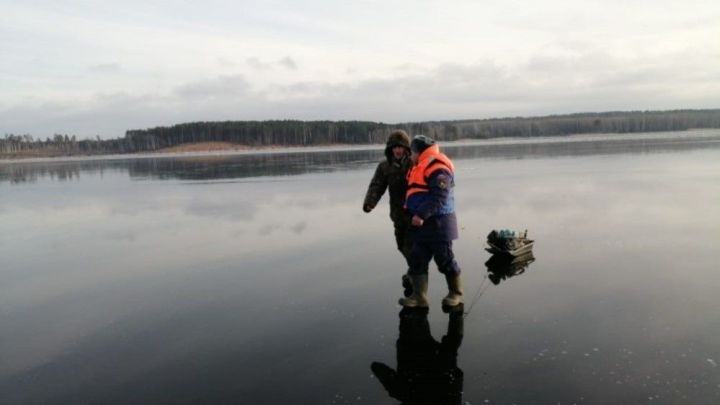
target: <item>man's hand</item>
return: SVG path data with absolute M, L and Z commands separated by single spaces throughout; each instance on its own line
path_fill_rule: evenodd
M 424 221 L 422 218 L 416 215 L 415 214 L 412 218 L 411 223 L 414 226 L 418 226 L 418 227 L 423 225 Z
M 364 206 L 363 204 L 363 211 L 366 213 L 368 213 L 372 211 L 373 207 L 372 207 L 369 205 L 365 204 Z

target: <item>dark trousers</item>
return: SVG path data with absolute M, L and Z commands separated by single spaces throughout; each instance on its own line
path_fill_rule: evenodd
M 410 251 L 412 246 L 411 238 L 409 234 L 409 222 L 405 221 L 398 221 L 394 223 L 394 233 L 398 250 L 399 250 L 405 259 L 409 266 Z
M 437 265 L 439 271 L 444 274 L 460 273 L 460 269 L 456 261 L 452 248 L 452 241 L 434 241 L 414 240 L 410 252 L 408 262 L 410 268 L 408 274 L 415 275 L 427 274 L 430 260 L 434 258 L 434 260 Z

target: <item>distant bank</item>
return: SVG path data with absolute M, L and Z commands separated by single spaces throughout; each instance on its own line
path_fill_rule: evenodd
M 381 144 L 392 129 L 401 128 L 412 134 L 422 133 L 442 141 L 453 141 L 465 139 L 486 139 L 504 137 L 533 137 L 590 134 L 659 132 L 706 128 L 720 128 L 720 109 L 698 110 L 644 111 L 584 113 L 535 117 L 516 117 L 475 120 L 435 121 L 393 124 L 365 121 L 301 121 L 291 120 L 196 122 L 139 130 L 128 130 L 124 137 L 104 140 L 99 138 L 78 140 L 74 135 L 58 134 L 44 140 L 28 135 L 6 134 L 0 141 L 0 159 L 140 153 L 165 153 L 244 150 L 333 145 Z

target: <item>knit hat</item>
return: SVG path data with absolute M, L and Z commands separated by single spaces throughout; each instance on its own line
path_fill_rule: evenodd
M 412 140 L 410 147 L 412 151 L 419 154 L 432 145 L 436 142 L 431 138 L 424 135 L 415 135 Z

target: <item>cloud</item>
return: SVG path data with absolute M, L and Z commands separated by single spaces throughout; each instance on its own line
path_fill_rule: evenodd
M 246 64 L 252 68 L 256 70 L 268 70 L 272 69 L 272 65 L 268 63 L 263 62 L 258 58 L 252 57 L 254 58 L 247 58 L 246 60 Z
M 220 66 L 227 67 L 236 67 L 238 64 L 234 61 L 228 58 L 224 57 L 219 57 L 217 58 L 217 62 Z
M 105 238 L 111 241 L 120 242 L 125 241 L 134 242 L 138 236 L 135 232 L 128 230 L 116 230 L 114 231 L 109 231 L 105 234 Z
M 124 5 L 120 14 L 116 7 L 94 6 L 73 2 L 60 9 L 47 2 L 15 2 L 2 9 L 7 18 L 0 44 L 3 98 L 0 102 L 0 133 L 30 133 L 36 136 L 50 136 L 56 132 L 84 136 L 121 137 L 125 130 L 199 120 L 292 118 L 299 119 L 364 119 L 392 122 L 629 109 L 720 107 L 720 48 L 717 40 L 720 3 L 695 0 L 680 3 L 667 0 L 595 1 L 585 2 L 549 1 L 538 4 L 494 1 L 422 2 L 345 2 L 338 4 L 322 0 L 309 4 L 285 1 L 274 4 L 217 4 L 213 7 L 179 3 L 170 9 L 142 3 Z
M 218 99 L 242 97 L 249 92 L 251 87 L 248 81 L 241 75 L 233 75 L 229 76 L 220 76 L 216 78 L 182 85 L 175 89 L 175 94 L 183 98 L 196 100 L 200 99 L 211 98 Z
M 293 59 L 288 56 L 285 57 L 278 61 L 278 63 L 280 66 L 290 70 L 297 70 L 297 64 Z
M 102 74 L 109 74 L 122 73 L 123 69 L 121 65 L 117 63 L 106 63 L 104 64 L 100 64 L 88 67 L 88 69 L 91 73 Z
M 307 222 L 303 221 L 302 221 L 293 226 L 290 227 L 290 230 L 297 234 L 302 234 L 305 230 L 307 227 Z
M 596 50 L 558 55 L 536 55 L 517 65 L 503 65 L 489 60 L 470 63 L 444 63 L 422 69 L 393 70 L 391 74 L 360 79 L 332 80 L 292 80 L 260 82 L 251 79 L 251 74 L 219 75 L 185 83 L 162 93 L 143 93 L 121 92 L 97 94 L 91 98 L 14 105 L 0 110 L 0 133 L 30 133 L 35 136 L 49 136 L 56 132 L 90 136 L 114 137 L 123 135 L 125 130 L 192 121 L 227 120 L 298 119 L 368 120 L 390 122 L 481 118 L 594 111 L 647 109 L 699 108 L 720 107 L 720 56 L 690 51 L 669 55 L 632 59 L 616 57 Z
M 255 57 L 247 58 L 245 63 L 254 70 L 259 71 L 270 71 L 276 66 L 289 70 L 297 70 L 298 68 L 296 61 L 289 56 L 285 56 L 274 63 L 264 61 L 259 58 Z

